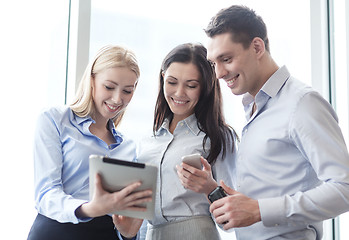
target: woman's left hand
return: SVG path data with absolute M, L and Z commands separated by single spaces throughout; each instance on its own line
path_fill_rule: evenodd
M 121 235 L 127 238 L 131 238 L 135 236 L 139 230 L 143 222 L 143 219 L 138 219 L 124 216 L 113 214 L 112 216 L 113 222 L 118 231 L 122 234 Z
M 218 185 L 217 183 L 213 178 L 211 169 L 211 165 L 207 162 L 207 160 L 202 157 L 200 159 L 203 166 L 203 168 L 202 169 L 198 169 L 189 165 L 185 163 L 181 163 L 181 165 L 176 165 L 177 173 L 182 184 L 185 188 L 189 189 L 198 193 L 204 193 L 207 195 L 215 189 Z

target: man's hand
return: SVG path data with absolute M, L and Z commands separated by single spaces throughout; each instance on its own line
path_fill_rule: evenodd
M 221 185 L 225 191 L 229 196 L 220 199 L 212 203 L 210 207 L 210 211 L 219 225 L 224 223 L 223 229 L 226 230 L 232 228 L 249 226 L 257 222 L 261 221 L 258 201 L 250 198 L 246 196 L 241 193 L 236 191 L 225 185 L 223 181 L 221 181 Z

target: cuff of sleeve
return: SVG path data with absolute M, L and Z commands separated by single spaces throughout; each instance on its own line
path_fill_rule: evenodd
M 273 227 L 281 225 L 286 224 L 284 211 L 285 207 L 284 203 L 284 199 L 283 197 L 279 197 L 277 198 L 272 198 L 262 199 L 258 200 L 261 217 L 262 222 L 265 227 Z
M 119 239 L 126 240 L 136 240 L 138 235 L 138 234 L 135 236 L 131 238 L 127 238 L 123 236 L 119 231 L 118 234 Z
M 83 204 L 87 202 L 86 200 L 79 200 L 77 199 L 68 207 L 72 209 L 69 211 L 68 212 L 73 214 L 70 216 L 69 217 L 71 218 L 71 222 L 75 224 L 79 223 L 80 222 L 87 222 L 91 220 L 93 218 L 78 218 L 76 215 L 76 210 Z

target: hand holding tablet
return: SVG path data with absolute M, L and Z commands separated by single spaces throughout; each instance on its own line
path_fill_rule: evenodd
M 99 180 L 103 189 L 109 193 L 118 192 L 119 196 L 121 196 L 120 201 L 120 206 L 127 207 L 121 210 L 108 212 L 111 214 L 116 214 L 130 217 L 146 219 L 152 219 L 154 215 L 155 194 L 156 190 L 157 171 L 157 167 L 140 163 L 126 161 L 95 155 L 91 155 L 89 160 L 90 172 L 90 199 L 93 198 L 96 186 L 95 180 L 97 175 L 97 187 Z M 149 191 L 143 191 L 145 190 L 152 190 L 152 199 L 149 203 Z M 118 209 L 116 202 L 114 209 Z

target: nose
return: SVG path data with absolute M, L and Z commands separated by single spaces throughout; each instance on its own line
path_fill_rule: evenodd
M 218 79 L 222 79 L 226 76 L 228 72 L 224 67 L 222 64 L 216 63 L 215 68 L 216 75 Z
M 122 102 L 122 95 L 120 91 L 118 90 L 119 91 L 115 91 L 112 96 L 111 100 L 116 104 L 118 104 Z
M 179 97 L 186 95 L 185 94 L 185 86 L 182 84 L 178 84 L 178 86 L 176 90 L 176 96 Z

